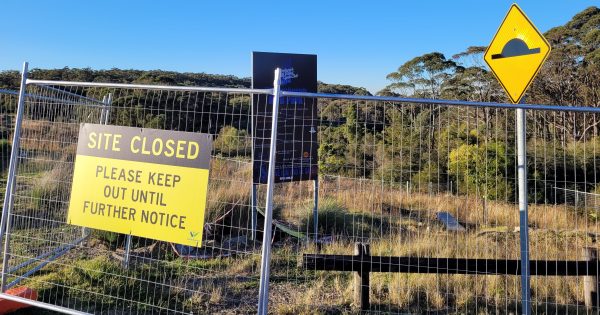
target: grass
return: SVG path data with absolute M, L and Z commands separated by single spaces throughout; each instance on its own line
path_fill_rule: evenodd
M 53 301 L 76 301 L 77 308 L 94 313 L 125 308 L 143 313 L 153 310 L 157 304 L 165 310 L 176 309 L 189 312 L 215 310 L 226 306 L 231 307 L 235 299 L 239 300 L 237 307 L 243 308 L 246 302 L 240 298 L 256 289 L 257 282 L 247 288 L 240 284 L 247 281 L 241 279 L 231 280 L 229 272 L 222 267 L 236 265 L 232 261 L 216 259 L 207 261 L 202 264 L 174 260 L 169 262 L 136 264 L 127 269 L 123 268 L 118 260 L 113 259 L 107 253 L 90 257 L 83 257 L 73 260 L 67 265 L 58 263 L 52 264 L 38 275 L 24 283 L 40 292 L 40 300 Z
M 232 256 L 198 260 L 188 260 L 176 257 L 167 244 L 135 237 L 134 249 L 156 246 L 149 255 L 134 260 L 129 269 L 124 269 L 115 253 L 122 249 L 122 238 L 97 231 L 87 243 L 47 266 L 24 283 L 39 290 L 41 300 L 65 305 L 90 312 L 145 312 L 173 310 L 206 313 L 251 313 L 255 311 L 260 265 L 260 242 L 247 240 L 247 244 L 236 243 Z M 355 241 L 369 241 L 372 255 L 515 259 L 519 257 L 518 209 L 514 203 L 503 201 L 483 201 L 479 196 L 407 192 L 400 188 L 384 186 L 375 181 L 322 176 L 320 180 L 318 223 L 319 235 L 328 237 L 319 250 L 325 254 L 352 254 Z M 520 288 L 518 276 L 392 274 L 375 273 L 371 277 L 371 302 L 373 311 L 414 313 L 433 312 L 463 314 L 504 313 L 519 310 Z M 16 212 L 18 216 L 43 218 L 48 220 L 16 219 L 13 226 L 13 252 L 17 255 L 12 262 L 17 263 L 29 256 L 51 247 L 80 231 L 62 223 L 66 214 L 66 203 L 71 173 L 72 153 L 68 150 L 59 156 L 54 143 L 36 151 L 34 142 L 23 142 L 31 152 L 53 151 L 48 155 L 33 156 L 21 165 Z M 297 266 L 302 253 L 316 253 L 317 247 L 277 232 L 273 245 L 270 302 L 274 314 L 357 314 L 353 299 L 353 279 L 351 272 L 330 272 L 306 270 Z M 216 157 L 211 163 L 211 174 L 206 215 L 207 231 L 205 240 L 207 251 L 220 252 L 229 241 L 248 234 L 250 209 L 251 165 L 245 161 Z M 578 260 L 584 246 L 595 246 L 599 225 L 585 213 L 565 205 L 540 204 L 529 207 L 531 259 Z M 577 277 L 533 277 L 532 282 L 532 297 L 539 313 L 566 313 L 579 311 L 583 300 L 582 279 Z M 312 238 L 314 229 L 312 187 L 309 181 L 276 186 L 275 195 L 275 218 Z M 464 233 L 447 232 L 435 216 L 440 210 L 449 212 L 468 228 Z M 67 133 L 71 131 L 47 130 L 43 123 L 29 126 L 31 135 L 44 132 Z M 258 189 L 259 205 L 264 205 L 264 186 Z
M 321 186 L 319 216 L 319 231 L 334 236 L 333 243 L 322 245 L 321 254 L 353 254 L 353 241 L 365 237 L 371 245 L 371 253 L 375 255 L 428 257 L 456 257 L 510 259 L 519 259 L 518 207 L 513 203 L 497 201 L 483 201 L 475 196 L 459 196 L 447 194 L 407 193 L 401 190 L 376 187 L 350 179 L 339 179 L 333 182 L 323 178 Z M 422 313 L 426 310 L 447 313 L 480 313 L 517 311 L 520 306 L 516 303 L 520 298 L 520 278 L 515 276 L 390 274 L 371 274 L 371 294 L 372 310 L 395 312 Z M 595 246 L 598 224 L 570 206 L 545 204 L 529 206 L 531 259 L 564 260 L 577 260 L 582 258 L 582 247 Z M 351 299 L 353 284 L 349 273 L 331 272 L 312 272 L 313 276 L 292 272 L 287 281 L 307 284 L 294 286 L 296 296 L 307 297 L 288 300 L 277 309 L 281 314 L 304 313 L 341 313 L 352 312 Z M 582 277 L 532 277 L 532 294 L 537 313 L 567 313 L 581 311 L 583 300 Z M 310 187 L 303 183 L 294 183 L 290 189 L 278 191 L 282 220 L 297 222 L 300 229 L 311 231 L 314 225 L 310 197 Z M 435 218 L 437 211 L 449 211 L 469 229 L 466 233 L 448 233 Z M 289 253 L 290 257 L 300 256 L 291 248 L 279 254 Z M 316 253 L 316 248 L 303 248 L 302 253 Z

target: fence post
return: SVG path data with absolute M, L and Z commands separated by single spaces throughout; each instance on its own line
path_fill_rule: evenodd
M 598 280 L 598 275 L 590 276 L 592 275 L 584 276 L 583 283 L 584 281 L 584 294 L 585 306 L 589 309 L 596 308 L 598 307 L 599 297 L 600 288 Z M 598 257 L 596 248 L 591 248 L 587 247 L 583 249 L 583 257 L 585 261 L 598 263 Z
M 108 124 L 108 120 L 110 116 L 110 113 L 112 104 L 112 100 L 113 98 L 112 93 L 108 93 L 106 103 L 106 107 L 104 113 L 104 121 L 103 121 L 100 123 L 106 125 Z
M 131 234 L 127 234 L 126 236 L 124 252 L 123 263 L 123 268 L 128 269 L 131 257 L 131 250 L 132 240 L 132 236 Z
M 273 95 L 272 124 L 271 130 L 270 149 L 267 188 L 265 211 L 264 229 L 262 246 L 261 269 L 259 292 L 258 311 L 258 315 L 268 315 L 269 284 L 270 268 L 271 245 L 273 201 L 274 180 L 275 166 L 277 131 L 279 100 L 281 92 L 280 86 L 281 82 L 281 68 L 276 68 L 275 73 Z
M 107 99 L 107 95 L 104 95 L 102 99 L 102 102 L 104 105 L 101 110 L 99 122 L 99 124 L 103 124 L 105 119 L 106 103 Z
M 361 267 L 357 269 L 354 275 L 354 304 L 361 310 L 368 310 L 370 307 L 369 295 L 370 291 L 370 284 L 369 280 L 370 274 L 370 268 L 368 267 L 365 268 L 363 261 L 368 260 L 370 253 L 370 245 L 358 242 L 355 245 L 354 254 L 359 262 Z
M 526 115 L 525 110 L 521 108 L 516 108 L 516 115 L 517 150 L 518 170 L 518 195 L 520 218 L 520 240 L 521 280 L 522 302 L 522 314 L 528 315 L 531 314 L 530 275 L 529 250 L 528 221 L 527 178 L 526 139 Z
M 314 180 L 314 206 L 313 211 L 314 231 L 314 240 L 315 244 L 318 244 L 318 207 L 319 191 L 319 187 L 318 178 Z
M 4 236 L 4 249 L 0 287 L 1 292 L 5 292 L 6 288 L 6 272 L 8 265 L 10 246 L 10 235 L 8 232 L 10 226 L 14 197 L 13 193 L 15 185 L 15 178 L 16 168 L 18 160 L 21 125 L 23 119 L 26 85 L 28 70 L 28 63 L 24 62 L 22 70 L 21 86 L 20 87 L 14 133 L 8 173 L 6 189 L 4 197 L 2 214 L 0 224 L 0 239 Z
M 256 240 L 256 232 L 258 216 L 257 209 L 257 184 L 253 183 L 252 182 L 251 195 L 251 220 L 250 235 L 250 239 L 254 241 Z M 254 161 L 254 157 L 252 160 Z

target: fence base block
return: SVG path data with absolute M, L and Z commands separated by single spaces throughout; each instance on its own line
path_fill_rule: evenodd
M 7 314 L 16 311 L 20 309 L 31 307 L 32 306 L 22 303 L 8 300 L 4 299 L 0 299 L 0 315 Z M 17 288 L 13 288 L 6 291 L 6 293 L 12 295 L 33 300 L 37 300 L 38 296 L 37 292 L 33 289 L 25 287 L 19 287 Z

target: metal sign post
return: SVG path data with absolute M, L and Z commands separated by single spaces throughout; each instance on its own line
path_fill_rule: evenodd
M 550 52 L 551 48 L 548 42 L 531 21 L 517 5 L 513 4 L 510 8 L 484 55 L 484 59 L 511 100 L 515 104 L 522 103 L 523 96 L 544 63 Z M 516 114 L 517 151 L 518 169 L 518 191 L 520 222 L 520 240 L 522 307 L 522 314 L 531 314 L 530 275 L 528 221 L 526 141 L 526 114 L 524 108 L 517 108 Z
M 517 142 L 518 182 L 518 193 L 520 220 L 520 239 L 521 273 L 522 309 L 522 314 L 531 314 L 530 276 L 529 249 L 528 222 L 528 207 L 527 184 L 527 170 L 526 147 L 526 114 L 525 109 L 519 108 L 516 111 Z
M 318 116 L 317 102 L 316 98 L 296 97 L 289 97 L 279 100 L 280 110 L 279 116 L 280 122 L 278 137 L 280 152 L 276 152 L 275 157 L 277 164 L 274 177 L 274 182 L 279 183 L 310 180 L 314 180 L 314 205 L 313 209 L 314 231 L 314 242 L 318 237 L 317 215 L 318 207 L 318 155 L 317 130 L 314 124 Z M 317 74 L 317 55 L 262 52 L 252 52 L 252 88 L 272 88 L 272 71 L 278 67 L 281 73 L 280 84 L 281 91 L 295 91 L 316 93 L 318 89 Z M 251 196 L 251 207 L 250 238 L 255 239 L 258 212 L 256 192 L 258 184 L 266 184 L 268 175 L 269 146 L 268 139 L 270 132 L 268 122 L 266 118 L 271 110 L 269 100 L 263 103 L 259 102 L 258 95 L 253 95 L 252 99 L 251 118 L 253 178 L 253 184 Z M 308 241 L 311 235 L 307 228 Z
M 256 240 L 256 232 L 258 216 L 257 205 L 257 184 L 253 183 L 252 185 L 251 196 L 251 224 L 250 239 L 252 240 Z
M 250 238 L 252 241 L 256 241 L 256 234 L 258 214 L 257 207 L 257 184 L 253 181 L 251 189 L 251 206 L 250 210 L 251 214 L 250 231 Z M 250 108 L 251 112 L 250 117 L 251 123 L 251 127 L 250 129 L 252 145 L 251 148 L 251 161 L 254 161 L 255 157 L 255 141 L 256 133 L 255 106 L 255 97 L 253 94 L 251 97 L 251 104 Z M 252 81 L 252 89 L 254 87 Z M 251 163 L 254 164 L 254 162 Z

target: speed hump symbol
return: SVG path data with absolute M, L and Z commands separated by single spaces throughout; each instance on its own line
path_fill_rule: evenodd
M 519 103 L 525 92 L 539 71 L 548 56 L 550 52 L 551 48 L 548 42 L 534 25 L 517 5 L 513 3 L 484 55 L 484 59 L 506 92 L 513 103 Z

